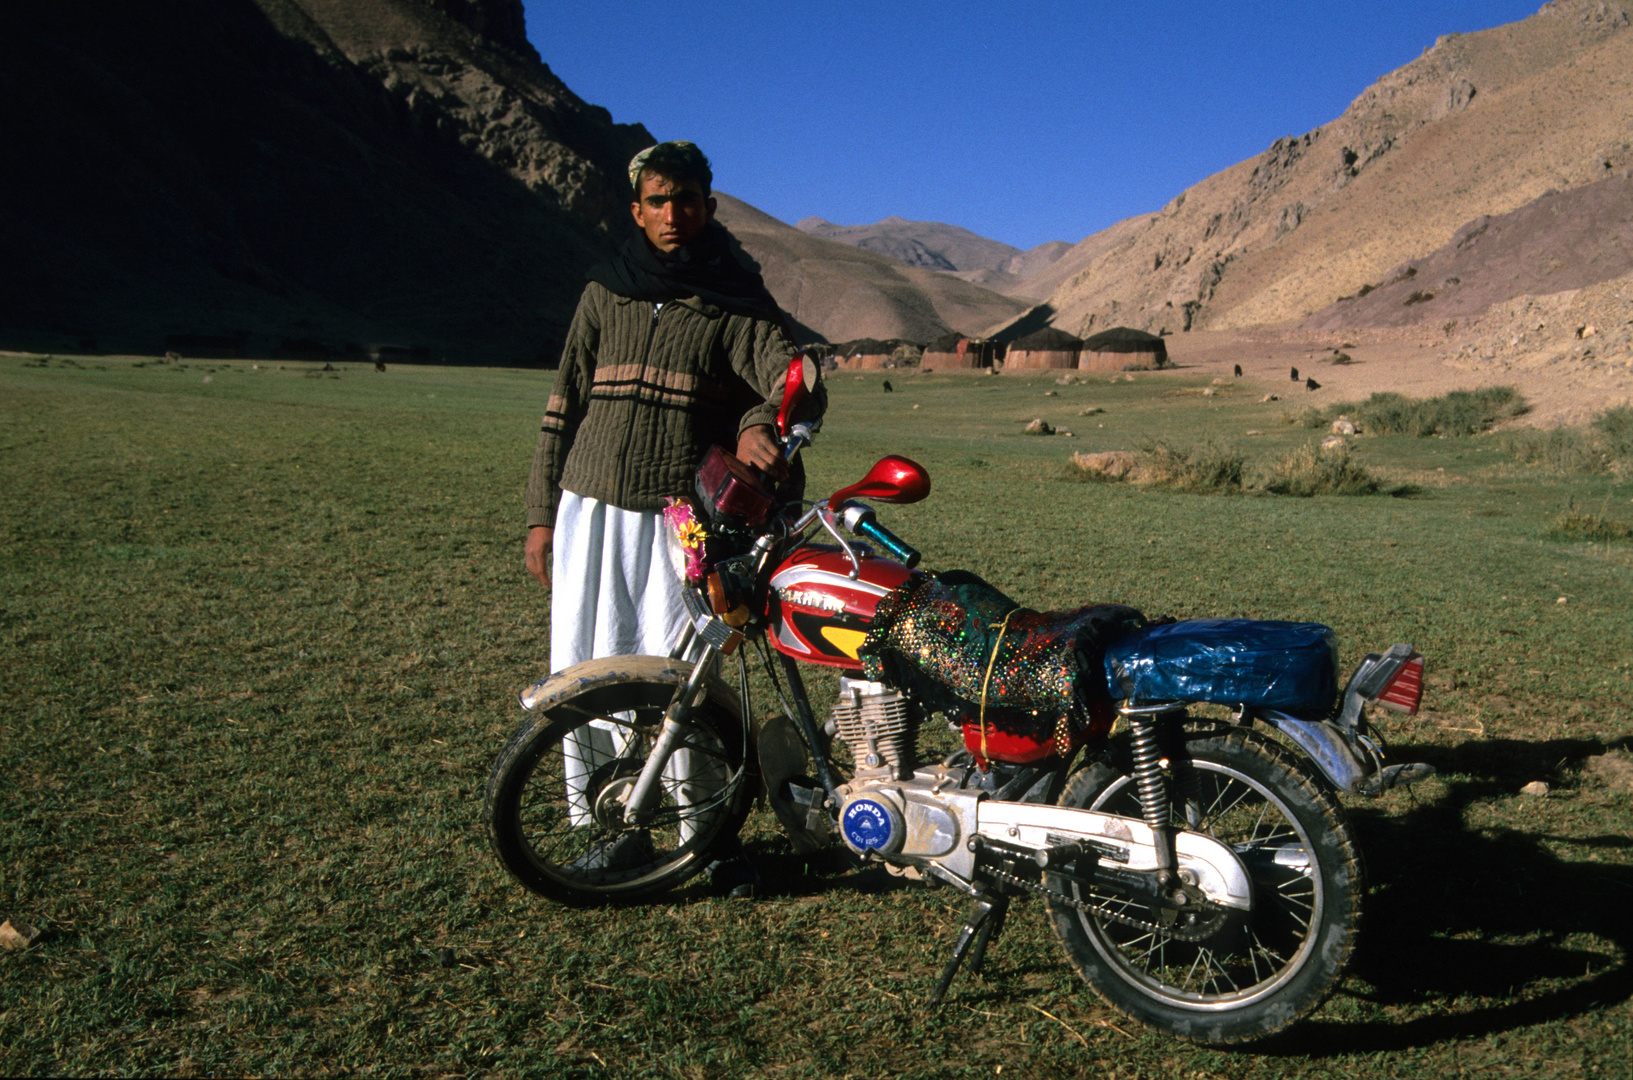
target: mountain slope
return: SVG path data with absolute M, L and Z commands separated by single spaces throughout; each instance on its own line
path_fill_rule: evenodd
M 800 220 L 795 227 L 810 235 L 859 247 L 916 267 L 953 273 L 977 285 L 1009 295 L 1044 298 L 1049 290 L 1037 291 L 1029 282 L 1073 246 L 1065 241 L 1048 242 L 1025 251 L 981 236 L 965 228 L 938 222 L 909 221 L 896 215 L 870 225 L 843 226 L 815 217 Z
M 719 219 L 732 231 L 750 257 L 758 264 L 771 292 L 798 323 L 832 342 L 867 337 L 925 342 L 953 330 L 971 334 L 1019 314 L 1027 305 L 947 274 L 903 263 L 870 250 L 809 235 L 719 191 Z
M 1478 217 L 1511 213 L 1553 190 L 1580 187 L 1618 174 L 1633 162 L 1625 118 L 1633 113 L 1633 19 L 1624 0 L 1557 0 L 1523 22 L 1441 40 L 1422 57 L 1376 82 L 1334 122 L 1300 137 L 1278 140 L 1266 153 L 1203 180 L 1156 213 L 1130 219 L 1084 241 L 1055 265 L 1072 271 L 1051 294 L 1056 325 L 1080 333 L 1115 322 L 1156 330 L 1240 328 L 1300 319 L 1385 278 L 1392 269 L 1450 243 L 1459 230 Z
M 140 5 L 102 2 L 0 6 L 0 134 L 14 163 L 1 177 L 0 345 L 61 349 L 91 338 L 102 349 L 157 351 L 168 341 L 214 339 L 263 355 L 292 341 L 305 350 L 392 343 L 458 359 L 532 361 L 555 355 L 588 264 L 610 249 L 627 216 L 623 164 L 650 136 L 579 100 L 542 65 L 522 34 L 520 0 L 154 0 Z

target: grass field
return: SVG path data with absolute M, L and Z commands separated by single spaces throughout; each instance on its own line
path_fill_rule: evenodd
M 575 1076 L 1616 1077 L 1633 1076 L 1633 769 L 1633 542 L 1571 539 L 1557 524 L 1570 514 L 1633 522 L 1633 484 L 1613 474 L 1563 474 L 1519 461 L 1499 438 L 1360 438 L 1355 455 L 1396 496 L 1219 495 L 1080 481 L 1066 461 L 1073 450 L 1135 450 L 1154 441 L 1228 443 L 1254 465 L 1319 438 L 1247 387 L 1204 388 L 1181 371 L 1058 387 L 1046 378 L 952 376 L 834 377 L 828 426 L 808 458 L 813 492 L 835 489 L 887 451 L 921 460 L 935 479 L 930 500 L 880 514 L 937 568 L 969 567 L 1036 608 L 1121 600 L 1155 613 L 1319 620 L 1337 627 L 1346 669 L 1365 652 L 1409 640 L 1429 657 L 1427 710 L 1385 723 L 1400 758 L 1433 762 L 1441 776 L 1418 788 L 1351 804 L 1374 885 L 1354 973 L 1325 1008 L 1282 1040 L 1242 1052 L 1201 1051 L 1120 1023 L 1071 974 L 1036 904 L 1021 904 L 983 979 L 961 978 L 940 1014 L 922 1011 L 963 912 L 957 896 L 796 860 L 761 810 L 747 828 L 774 895 L 726 902 L 695 888 L 638 907 L 568 912 L 532 899 L 497 869 L 478 821 L 490 761 L 521 716 L 514 695 L 547 665 L 547 597 L 521 572 L 521 495 L 549 373 L 429 368 L 178 362 L 0 357 L 0 665 L 6 692 L 0 795 L 0 916 L 44 931 L 27 950 L 0 950 L 0 1072 L 23 1074 L 524 1074 Z M 1074 431 L 1072 438 L 1020 435 L 1034 415 Z M 1545 799 L 1519 793 L 1534 779 L 1553 785 Z

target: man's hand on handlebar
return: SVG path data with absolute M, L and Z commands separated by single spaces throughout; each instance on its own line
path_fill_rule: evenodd
M 788 466 L 770 425 L 756 425 L 741 432 L 735 454 L 738 459 L 761 470 L 774 480 L 779 481 L 786 479 L 788 472 Z
M 551 587 L 546 565 L 546 561 L 551 549 L 553 537 L 553 528 L 540 526 L 529 528 L 525 548 L 525 564 L 527 571 L 547 589 Z

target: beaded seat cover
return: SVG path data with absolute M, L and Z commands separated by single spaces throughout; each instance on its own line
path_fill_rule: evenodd
M 1024 710 L 1033 713 L 1071 711 L 1091 699 L 1108 697 L 1101 659 L 1107 644 L 1146 624 L 1142 614 L 1130 607 L 1113 604 L 1092 605 L 1070 611 L 1042 612 L 1026 609 L 974 574 L 954 570 L 940 575 L 916 574 L 880 602 L 870 633 L 858 651 L 868 678 L 915 689 L 932 709 L 968 711 L 985 699 L 988 708 Z

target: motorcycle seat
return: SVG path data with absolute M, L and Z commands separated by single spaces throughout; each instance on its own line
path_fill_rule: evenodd
M 1323 624 L 1235 619 L 1197 619 L 1143 627 L 1109 644 L 1104 653 L 1104 668 L 1111 697 L 1138 705 L 1166 702 L 1199 702 L 1272 708 L 1297 713 L 1323 712 L 1331 708 L 1337 691 L 1336 639 L 1333 630 Z

